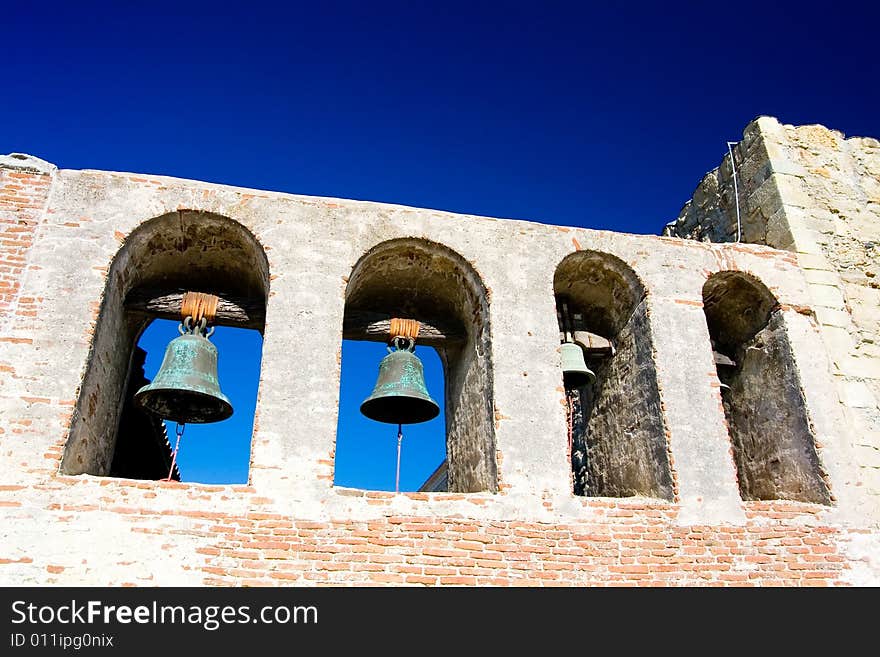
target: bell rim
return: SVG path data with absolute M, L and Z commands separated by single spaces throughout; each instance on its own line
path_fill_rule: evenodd
M 380 419 L 381 414 L 370 414 L 370 410 L 380 405 L 390 397 L 376 396 L 372 395 L 361 403 L 359 411 L 366 417 L 371 420 L 387 424 L 417 424 L 426 422 L 434 419 L 438 417 L 440 413 L 440 408 L 438 403 L 429 397 L 425 397 L 409 395 L 398 395 L 393 398 L 420 402 L 423 409 L 429 409 L 429 411 L 415 417 L 423 418 L 403 421 L 399 419 Z
M 596 382 L 597 378 L 595 374 L 590 372 L 591 373 L 576 371 L 578 372 L 564 372 L 563 377 L 565 385 L 569 387 L 578 388 L 588 385 L 592 385 Z
M 220 395 L 209 394 L 194 390 L 187 390 L 187 394 L 214 400 L 219 401 L 223 412 L 212 416 L 208 419 L 187 419 L 181 420 L 179 416 L 170 416 L 159 413 L 147 406 L 143 401 L 152 393 L 166 391 L 179 391 L 179 389 L 170 387 L 149 387 L 153 384 L 147 384 L 134 395 L 134 401 L 137 406 L 143 410 L 153 414 L 164 420 L 169 420 L 181 424 L 206 424 L 220 422 L 230 418 L 234 413 L 234 408 L 228 398 L 221 391 Z
M 563 375 L 563 380 L 566 386 L 570 388 L 579 388 L 596 383 L 596 375 L 591 376 L 588 374 L 583 374 L 579 376 L 570 375 Z M 583 379 L 583 383 L 579 382 Z

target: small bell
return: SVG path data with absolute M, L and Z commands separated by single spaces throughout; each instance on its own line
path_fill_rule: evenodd
M 396 424 L 413 424 L 431 420 L 439 414 L 439 406 L 431 397 L 426 388 L 422 362 L 414 353 L 414 340 L 406 338 L 395 338 L 394 343 L 396 350 L 388 349 L 389 353 L 380 361 L 378 378 L 371 395 L 360 405 L 360 410 L 367 418 L 385 423 Z
M 220 390 L 218 379 L 218 353 L 216 347 L 208 340 L 214 329 L 204 335 L 205 319 L 193 329 L 188 318 L 179 328 L 181 335 L 168 344 L 161 367 L 152 382 L 139 389 L 134 398 L 136 404 L 155 415 L 181 424 L 218 422 L 231 416 L 234 412 L 230 401 Z
M 578 388 L 595 382 L 596 378 L 595 374 L 590 370 L 585 361 L 583 350 L 579 345 L 571 342 L 566 342 L 561 345 L 561 349 L 563 376 L 565 386 L 572 388 Z

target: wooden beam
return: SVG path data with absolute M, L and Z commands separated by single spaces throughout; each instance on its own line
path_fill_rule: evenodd
M 387 342 L 389 338 L 391 316 L 387 314 L 361 311 L 350 311 L 345 314 L 343 325 L 343 339 Z M 460 343 L 466 341 L 466 334 L 463 328 L 452 322 L 427 322 L 419 320 L 421 324 L 417 344 L 436 347 L 454 343 Z
M 713 356 L 716 366 L 720 366 L 735 367 L 736 365 L 735 361 L 734 361 L 727 356 L 713 349 Z
M 263 301 L 258 299 L 218 295 L 219 299 L 214 324 L 262 330 L 265 319 L 265 309 Z M 131 291 L 126 298 L 124 306 L 128 310 L 146 313 L 162 319 L 180 320 L 180 309 L 185 290 L 173 291 L 150 289 L 145 288 Z
M 130 291 L 124 304 L 127 310 L 146 313 L 155 317 L 179 321 L 181 304 L 185 290 L 172 291 L 144 288 Z M 245 328 L 262 329 L 265 318 L 265 308 L 261 300 L 219 294 L 219 300 L 214 324 Z M 387 314 L 358 311 L 348 311 L 345 316 L 343 324 L 343 337 L 347 339 L 386 342 L 389 336 L 391 316 Z M 466 340 L 466 333 L 462 327 L 453 322 L 421 322 L 418 344 L 436 347 L 451 343 L 460 343 Z
M 610 356 L 613 352 L 612 344 L 608 339 L 590 332 L 575 329 L 572 333 L 572 340 L 583 348 L 587 354 L 595 356 Z M 564 340 L 564 334 L 560 332 L 560 340 Z

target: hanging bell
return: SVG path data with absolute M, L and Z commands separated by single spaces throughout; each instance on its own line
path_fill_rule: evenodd
M 218 379 L 218 353 L 216 347 L 208 340 L 214 329 L 204 336 L 205 320 L 193 329 L 188 317 L 186 322 L 179 327 L 180 335 L 168 344 L 161 367 L 152 382 L 139 389 L 134 398 L 136 404 L 155 415 L 181 424 L 218 422 L 231 416 L 234 412 L 230 401 L 220 390 Z
M 578 388 L 588 384 L 594 383 L 596 379 L 594 372 L 590 370 L 585 361 L 583 350 L 579 345 L 570 342 L 566 342 L 561 345 L 561 349 L 563 376 L 565 386 L 572 388 Z
M 439 406 L 428 393 L 424 379 L 423 364 L 414 353 L 414 341 L 407 338 L 394 338 L 395 350 L 388 348 L 389 352 L 380 362 L 378 378 L 372 393 L 360 406 L 360 410 L 367 418 L 381 422 L 393 424 L 411 424 L 423 422 L 433 419 L 439 414 Z

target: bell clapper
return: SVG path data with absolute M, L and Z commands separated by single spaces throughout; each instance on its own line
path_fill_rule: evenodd
M 185 429 L 185 423 L 176 423 L 176 442 L 174 450 L 173 449 L 171 464 L 168 476 L 164 481 L 171 481 L 176 462 L 176 457 L 178 453 L 180 442 Z
M 395 489 L 395 493 L 399 493 L 400 466 L 401 458 L 401 449 L 403 436 L 402 431 L 402 424 L 398 424 L 397 447 L 397 463 L 396 468 Z
M 571 392 L 567 389 L 565 394 L 566 402 L 567 443 L 568 447 L 568 459 L 571 466 L 571 484 L 576 486 L 574 465 L 573 424 L 573 401 Z

